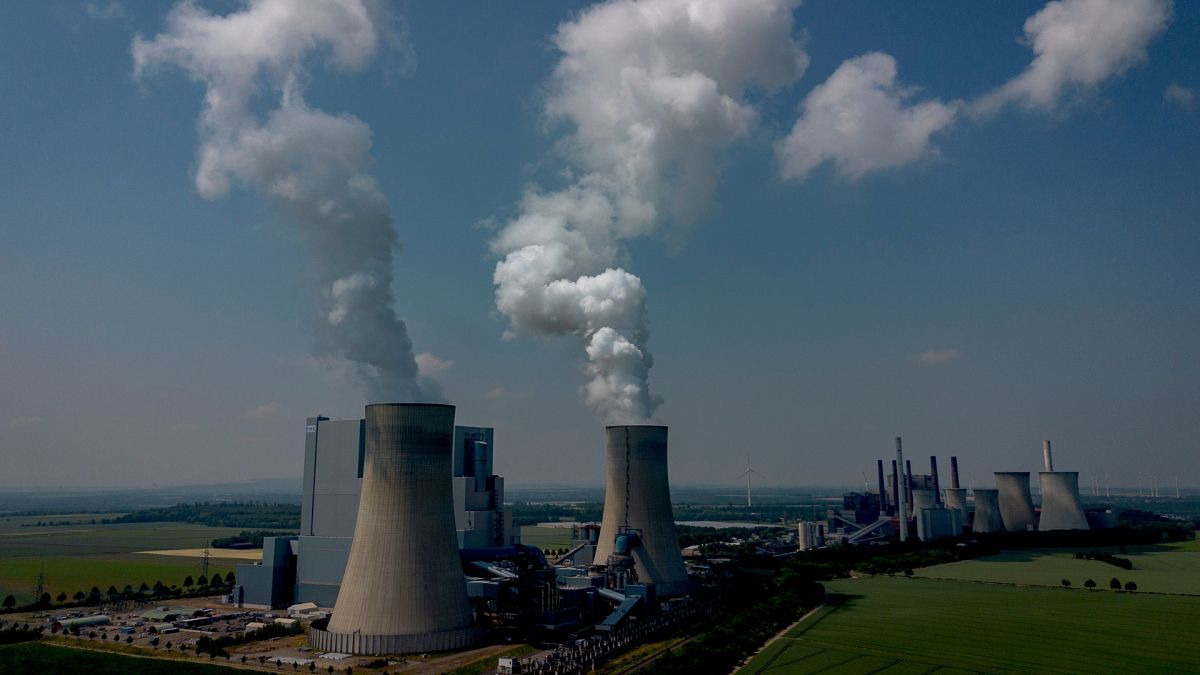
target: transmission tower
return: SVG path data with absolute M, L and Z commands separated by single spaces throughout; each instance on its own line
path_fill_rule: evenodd
M 41 564 L 38 576 L 36 581 L 35 602 L 40 603 L 45 591 L 45 586 L 46 580 L 44 572 L 44 560 Z

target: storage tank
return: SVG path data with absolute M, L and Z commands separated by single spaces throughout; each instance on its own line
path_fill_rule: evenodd
M 996 472 L 994 476 L 999 495 L 999 507 L 1005 530 L 1010 532 L 1027 531 L 1033 527 L 1035 518 L 1029 482 L 1029 472 Z
M 946 508 L 959 512 L 960 523 L 964 525 L 968 523 L 967 492 L 965 488 L 947 488 L 944 492 L 944 502 Z
M 1039 473 L 1041 497 L 1041 513 L 1038 527 L 1039 531 L 1068 530 L 1090 530 L 1081 502 L 1078 489 L 1078 472 L 1057 472 L 1047 471 Z
M 454 406 L 434 404 L 375 404 L 366 406 L 365 422 L 366 438 L 362 489 L 355 531 L 334 611 L 325 629 L 311 628 L 309 642 L 320 650 L 362 654 L 409 653 L 455 650 L 473 646 L 482 638 L 483 630 L 474 626 L 457 545 L 451 486 Z
M 668 430 L 666 426 L 648 425 L 619 425 L 606 427 L 607 447 L 607 475 L 605 501 L 600 537 L 594 563 L 603 566 L 614 551 L 614 544 L 618 534 L 629 529 L 638 530 L 637 542 L 631 552 L 639 583 L 656 583 L 658 596 L 682 595 L 690 591 L 690 585 L 678 543 L 668 483 Z
M 975 512 L 971 531 L 978 533 L 987 533 L 1000 531 L 1004 528 L 999 505 L 999 491 L 995 489 L 974 488 L 973 491 Z

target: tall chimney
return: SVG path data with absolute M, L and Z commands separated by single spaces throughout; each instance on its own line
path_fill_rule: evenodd
M 909 539 L 908 525 L 907 521 L 908 517 L 908 513 L 905 496 L 898 499 L 900 539 L 902 541 Z M 900 467 L 906 467 L 905 461 L 903 457 L 901 437 L 896 437 L 896 445 L 897 465 Z M 907 485 L 908 481 L 908 475 L 906 472 L 900 481 L 901 485 Z M 906 488 L 905 493 L 909 491 Z
M 879 496 L 880 515 L 888 514 L 888 509 L 886 499 L 885 482 L 883 464 L 883 459 L 877 459 L 877 472 Z
M 900 493 L 899 488 L 900 482 L 897 462 L 894 458 L 892 461 L 892 478 L 890 506 L 889 515 L 894 515 L 898 513 L 899 497 Z
M 1051 448 L 1051 440 L 1044 440 L 1043 445 L 1044 464 L 1046 472 L 1054 472 Z
M 956 456 L 951 456 L 950 460 L 951 464 L 951 472 L 952 488 L 956 489 L 960 488 L 958 467 L 957 458 Z
M 940 504 L 941 498 L 940 492 L 937 463 L 936 456 L 931 456 L 930 461 L 932 481 L 932 488 L 935 494 L 935 501 Z
M 905 460 L 904 484 L 906 504 L 909 514 L 912 514 L 913 501 L 912 490 L 914 486 L 914 482 L 911 464 L 911 460 Z

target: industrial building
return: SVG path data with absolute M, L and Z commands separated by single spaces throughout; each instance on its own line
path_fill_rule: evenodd
M 276 608 L 309 601 L 326 609 L 334 606 L 349 556 L 360 504 L 367 440 L 365 419 L 336 420 L 317 415 L 306 420 L 301 527 L 298 537 L 266 538 L 260 564 L 238 564 L 235 601 L 247 607 Z M 519 530 L 512 526 L 511 509 L 504 509 L 504 478 L 493 474 L 494 438 L 493 428 L 454 426 L 450 471 L 456 539 L 459 549 L 519 544 Z

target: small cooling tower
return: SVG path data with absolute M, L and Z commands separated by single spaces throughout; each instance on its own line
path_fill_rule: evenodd
M 1005 530 L 1010 532 L 1025 531 L 1031 529 L 1034 524 L 1034 510 L 1030 491 L 1029 472 L 996 472 L 994 476 L 999 495 L 999 507 Z
M 630 550 L 639 583 L 654 583 L 659 596 L 681 595 L 690 591 L 690 585 L 678 543 L 669 491 L 667 451 L 668 429 L 664 426 L 642 425 L 607 426 L 607 480 L 601 532 L 594 563 L 603 566 L 612 555 L 618 534 L 631 530 L 637 530 L 636 542 Z
M 1004 528 L 999 503 L 999 489 L 988 489 L 974 488 L 973 492 L 975 509 L 972 527 L 972 531 L 976 533 L 987 533 L 1000 531 Z
M 430 404 L 377 404 L 366 406 L 366 442 L 361 497 L 354 536 L 334 611 L 325 629 L 311 628 L 309 642 L 317 649 L 346 653 L 373 654 L 428 652 L 467 648 L 481 640 L 482 630 L 474 627 L 457 546 L 452 497 L 451 474 L 454 406 Z
M 954 510 L 959 513 L 960 521 L 964 526 L 968 523 L 967 492 L 966 488 L 948 488 L 944 490 L 944 502 L 947 509 Z
M 1078 489 L 1078 472 L 1055 472 L 1047 471 L 1039 473 L 1041 497 L 1041 514 L 1038 527 L 1039 531 L 1066 530 L 1090 530 L 1081 502 Z
M 931 509 L 937 507 L 937 491 L 930 489 L 912 489 L 913 503 L 913 510 L 912 515 L 914 519 L 919 519 L 923 509 Z

